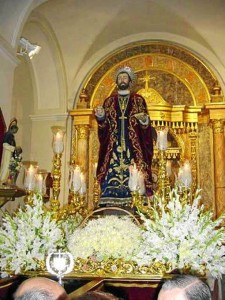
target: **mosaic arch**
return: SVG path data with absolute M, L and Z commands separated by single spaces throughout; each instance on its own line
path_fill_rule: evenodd
M 89 77 L 84 86 L 86 90 L 89 100 L 89 107 L 91 108 L 103 103 L 104 99 L 110 95 L 115 88 L 115 72 L 121 66 L 128 65 L 133 69 L 137 76 L 137 80 L 134 87 L 135 91 L 143 95 L 148 105 L 166 104 L 171 105 L 201 106 L 210 102 L 210 95 L 215 87 L 218 83 L 216 77 L 210 69 L 196 56 L 188 50 L 169 43 L 150 42 L 136 44 L 132 43 L 117 51 L 96 67 L 94 72 Z

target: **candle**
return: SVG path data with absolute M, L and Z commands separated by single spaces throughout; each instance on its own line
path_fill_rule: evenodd
M 157 132 L 157 144 L 159 149 L 162 150 L 166 150 L 167 148 L 167 137 L 168 129 L 163 129 L 165 130 L 161 130 Z
M 137 190 L 138 188 L 138 168 L 137 170 L 136 165 L 135 163 L 132 167 L 132 164 L 129 168 L 129 178 L 128 185 L 130 189 L 132 192 Z
M 80 167 L 78 166 L 77 165 L 73 171 L 72 186 L 73 190 L 76 192 L 78 192 L 81 186 Z
M 34 181 L 35 175 L 37 171 L 37 168 L 35 167 L 31 164 L 29 168 L 28 169 L 27 171 L 26 169 L 25 180 L 24 185 L 26 189 L 31 190 L 33 190 L 34 186 Z
M 184 180 L 184 185 L 186 188 L 190 187 L 190 186 L 192 182 L 191 166 L 189 162 L 190 161 L 186 161 L 184 164 L 183 168 Z
M 86 189 L 87 191 L 86 186 L 85 177 L 83 173 L 81 173 L 80 176 L 81 187 L 80 188 L 80 194 L 82 195 L 86 194 Z
M 43 193 L 43 178 L 42 174 L 37 174 L 36 177 L 36 191 L 41 194 Z
M 146 191 L 145 186 L 144 179 L 144 175 L 140 170 L 138 173 L 138 185 L 139 193 L 140 195 L 144 195 Z
M 59 131 L 54 135 L 53 144 L 53 150 L 56 154 L 60 154 L 62 153 L 64 149 L 63 140 L 63 136 L 64 136 L 62 132 L 60 131 Z
M 191 186 L 192 180 L 191 166 L 189 162 L 190 161 L 186 161 L 183 166 L 179 169 L 178 176 L 178 180 L 181 184 L 183 186 L 186 188 L 189 188 Z

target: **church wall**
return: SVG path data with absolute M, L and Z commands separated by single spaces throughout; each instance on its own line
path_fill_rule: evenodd
M 11 101 L 12 97 L 12 91 L 13 85 L 14 71 L 16 64 L 11 61 L 7 59 L 6 59 L 4 55 L 1 55 L 1 46 L 0 49 L 0 98 L 0 103 L 1 107 L 5 120 L 6 124 L 8 124 L 12 116 L 12 105 Z

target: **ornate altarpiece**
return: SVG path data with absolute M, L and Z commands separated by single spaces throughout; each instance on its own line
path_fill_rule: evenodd
M 90 209 L 93 204 L 93 166 L 98 160 L 98 148 L 97 125 L 94 115 L 94 107 L 103 103 L 104 99 L 110 95 L 115 89 L 115 71 L 121 66 L 128 65 L 134 70 L 138 78 L 134 87 L 135 91 L 143 96 L 146 100 L 152 125 L 156 130 L 162 127 L 169 127 L 169 147 L 167 151 L 167 159 L 171 160 L 174 174 L 176 174 L 180 162 L 188 159 L 192 165 L 193 189 L 200 187 L 202 191 L 203 201 L 207 209 L 213 209 L 215 217 L 225 210 L 225 138 L 224 131 L 225 109 L 225 100 L 219 83 L 215 75 L 200 59 L 188 50 L 169 43 L 153 42 L 132 43 L 110 55 L 88 75 L 75 101 L 75 107 L 70 113 L 73 121 L 71 149 L 71 163 L 80 165 L 82 170 L 86 173 L 88 188 L 88 204 Z M 153 172 L 157 176 L 157 149 L 154 149 Z

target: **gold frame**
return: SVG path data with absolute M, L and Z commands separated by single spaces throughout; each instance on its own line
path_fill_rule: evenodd
M 102 61 L 87 77 L 75 100 L 75 108 L 70 112 L 73 122 L 72 135 L 71 162 L 79 164 L 82 158 L 83 167 L 87 173 L 89 190 L 88 199 L 88 206 L 90 210 L 94 208 L 93 199 L 93 188 L 94 182 L 92 174 L 92 164 L 96 162 L 98 149 L 97 126 L 93 112 L 93 108 L 102 102 L 115 88 L 114 77 L 115 70 L 122 65 L 130 65 L 138 76 L 138 72 L 143 75 L 142 83 L 137 83 L 138 91 L 154 96 L 154 101 L 151 101 L 151 97 L 146 100 L 153 127 L 170 127 L 171 131 L 178 143 L 178 149 L 168 149 L 169 155 L 174 155 L 174 151 L 179 151 L 181 159 L 188 159 L 192 161 L 193 188 L 203 187 L 203 198 L 207 209 L 213 209 L 215 217 L 219 216 L 225 209 L 224 199 L 225 195 L 225 189 L 220 178 L 225 178 L 225 141 L 224 131 L 225 109 L 225 100 L 216 76 L 202 60 L 188 50 L 173 44 L 153 41 L 146 42 L 132 43 L 116 51 Z M 153 71 L 164 72 L 165 76 L 172 76 L 181 82 L 185 96 L 188 90 L 192 101 L 189 105 L 185 105 L 185 97 L 181 97 L 178 104 L 172 105 L 149 85 L 143 73 Z M 85 149 L 86 153 L 81 156 L 81 149 Z M 206 158 L 205 148 L 209 147 Z M 215 159 L 219 150 L 219 159 Z M 200 172 L 203 167 L 205 172 Z M 81 132 L 86 132 L 82 136 Z M 221 184 L 216 184 L 219 180 Z

